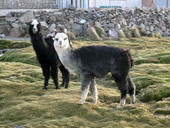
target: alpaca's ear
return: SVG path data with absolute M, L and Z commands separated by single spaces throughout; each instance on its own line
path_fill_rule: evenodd
M 68 32 L 66 28 L 64 30 L 65 35 L 66 33 L 67 35 L 67 31 Z
M 69 39 L 69 43 L 72 50 L 73 49 L 72 44 L 72 43 Z

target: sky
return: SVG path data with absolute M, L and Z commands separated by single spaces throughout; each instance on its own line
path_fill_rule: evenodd
M 166 7 L 166 0 L 155 0 L 157 6 L 161 6 L 162 8 L 162 6 Z M 169 0 L 168 5 L 170 8 L 170 0 Z

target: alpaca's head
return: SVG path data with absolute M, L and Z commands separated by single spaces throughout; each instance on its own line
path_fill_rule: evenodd
M 72 47 L 67 35 L 64 33 L 57 33 L 54 38 L 54 44 L 55 50 L 56 48 L 59 49 L 65 49 L 72 48 Z
M 30 24 L 29 32 L 33 35 L 35 35 L 39 33 L 41 28 L 41 24 L 35 19 L 33 19 Z

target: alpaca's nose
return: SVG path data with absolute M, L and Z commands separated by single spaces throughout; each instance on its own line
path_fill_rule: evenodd
M 36 31 L 36 28 L 33 28 L 33 31 Z
M 59 41 L 59 44 L 62 45 L 62 41 Z

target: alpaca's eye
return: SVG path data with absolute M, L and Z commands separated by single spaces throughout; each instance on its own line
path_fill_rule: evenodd
M 67 40 L 67 38 L 64 38 L 64 40 Z
M 58 41 L 58 38 L 56 38 L 56 41 Z

